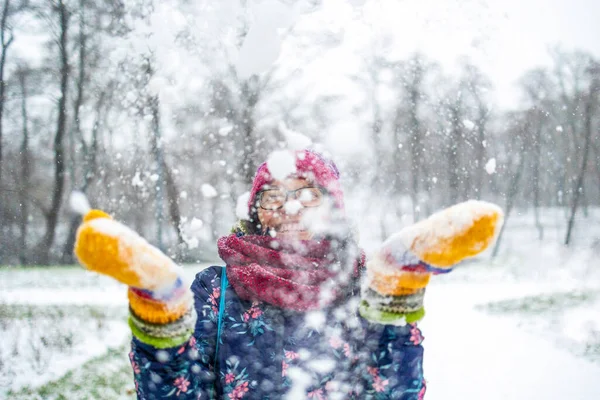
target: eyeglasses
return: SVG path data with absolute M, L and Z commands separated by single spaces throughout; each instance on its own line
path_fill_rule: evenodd
M 304 207 L 314 207 L 318 206 L 322 203 L 324 195 L 323 191 L 317 187 L 305 187 L 291 191 L 287 191 L 280 189 L 267 189 L 259 192 L 258 200 L 260 208 L 267 210 L 277 210 L 282 208 L 289 198 L 299 201 Z

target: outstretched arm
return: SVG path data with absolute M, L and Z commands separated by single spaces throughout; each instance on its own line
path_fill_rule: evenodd
M 385 393 L 387 398 L 413 400 L 424 398 L 425 382 L 423 378 L 423 337 L 416 324 L 425 314 L 423 302 L 426 287 L 432 274 L 451 272 L 453 266 L 462 260 L 484 251 L 493 241 L 503 222 L 502 211 L 493 204 L 477 201 L 468 201 L 444 210 L 391 236 L 381 247 L 367 264 L 367 280 L 361 293 L 362 299 L 359 312 L 364 319 L 368 357 L 364 362 L 366 372 L 362 374 L 366 381 L 365 390 L 370 394 Z
M 92 210 L 85 217 L 78 231 L 75 252 L 79 260 L 86 268 L 112 277 L 129 286 L 128 293 L 130 315 L 129 324 L 133 334 L 132 348 L 130 358 L 139 399 L 158 399 L 176 395 L 180 398 L 197 399 L 201 394 L 207 399 L 215 386 L 212 368 L 216 330 L 213 323 L 205 318 L 205 308 L 214 294 L 209 288 L 210 282 L 204 282 L 211 271 L 205 271 L 198 276 L 191 289 L 185 281 L 182 269 L 169 258 L 130 229 L 114 220 L 108 215 L 98 210 Z M 203 318 L 196 319 L 199 312 Z

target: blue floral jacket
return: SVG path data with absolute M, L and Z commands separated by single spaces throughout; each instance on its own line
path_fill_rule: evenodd
M 211 267 L 199 273 L 192 285 L 198 317 L 194 334 L 186 344 L 176 348 L 158 350 L 133 338 L 130 356 L 138 399 L 280 399 L 287 395 L 291 398 L 326 399 L 391 399 L 414 400 L 423 399 L 425 392 L 422 364 L 423 357 L 422 336 L 416 325 L 396 326 L 371 324 L 357 315 L 357 300 L 352 299 L 343 306 L 317 312 L 300 312 L 284 310 L 265 303 L 245 301 L 239 298 L 229 285 L 226 290 L 219 347 L 216 355 L 217 328 L 220 300 L 222 267 Z

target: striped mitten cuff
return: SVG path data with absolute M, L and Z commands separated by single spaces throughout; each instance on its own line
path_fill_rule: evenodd
M 196 319 L 196 315 L 193 305 L 193 297 L 191 291 L 179 278 L 171 287 L 157 291 L 153 291 L 130 287 L 128 291 L 128 296 L 130 307 L 129 325 L 134 335 L 141 341 L 159 348 L 173 347 L 185 342 L 190 337 L 194 330 Z
M 432 274 L 420 266 L 419 261 L 408 263 L 399 267 L 391 263 L 380 255 L 367 263 L 367 281 L 361 292 L 362 302 L 359 308 L 359 312 L 362 317 L 372 322 L 384 324 L 402 325 L 418 321 L 424 317 L 425 311 L 423 305 L 425 290 Z
M 187 342 L 193 334 L 197 316 L 194 308 L 192 307 L 180 318 L 173 322 L 165 324 L 155 324 L 147 322 L 140 318 L 130 309 L 129 325 L 135 337 L 139 340 L 144 343 L 160 349 L 175 347 Z
M 359 312 L 362 317 L 372 322 L 383 324 L 402 325 L 419 321 L 424 317 L 425 312 L 423 304 L 425 288 L 409 293 L 398 295 L 383 295 L 371 289 L 365 289 L 362 296 L 363 300 L 360 305 Z

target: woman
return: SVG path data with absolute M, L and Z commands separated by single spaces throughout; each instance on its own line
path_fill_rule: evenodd
M 167 265 L 153 274 L 129 261 L 128 277 L 109 267 L 99 270 L 129 284 L 130 326 L 134 335 L 130 356 L 138 398 L 143 399 L 181 398 L 198 399 L 278 399 L 282 398 L 343 399 L 422 399 L 426 389 L 423 377 L 423 337 L 415 322 L 423 315 L 422 300 L 430 272 L 421 267 L 426 264 L 418 260 L 400 275 L 387 275 L 383 281 L 395 289 L 391 292 L 382 290 L 382 280 L 373 275 L 361 292 L 360 288 L 365 262 L 345 219 L 343 196 L 336 166 L 318 154 L 309 150 L 296 153 L 296 171 L 284 179 L 274 179 L 266 163 L 260 166 L 254 179 L 248 204 L 248 219 L 240 222 L 230 235 L 218 240 L 218 250 L 227 267 L 211 267 L 199 272 L 188 291 L 177 268 Z M 84 264 L 84 230 L 80 229 L 76 252 Z

